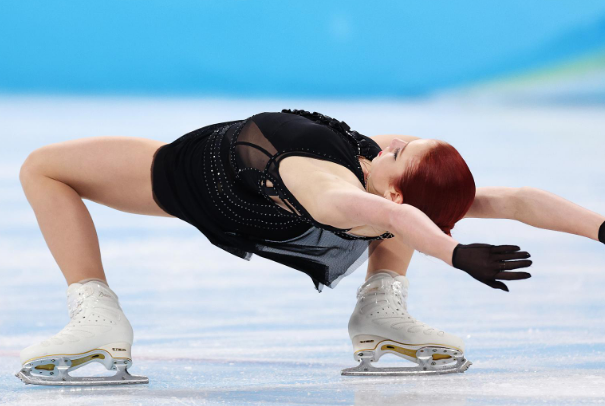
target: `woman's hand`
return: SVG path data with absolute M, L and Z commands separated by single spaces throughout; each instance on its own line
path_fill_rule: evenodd
M 475 243 L 467 245 L 463 244 L 458 244 L 453 252 L 452 259 L 453 266 L 466 272 L 475 279 L 493 288 L 509 291 L 505 284 L 495 279 L 508 280 L 517 280 L 530 278 L 531 274 L 524 272 L 504 272 L 509 270 L 528 267 L 532 264 L 532 260 L 511 261 L 515 259 L 530 258 L 530 253 L 523 251 L 519 251 L 521 247 L 510 245 L 503 245 L 497 246 L 486 244 Z

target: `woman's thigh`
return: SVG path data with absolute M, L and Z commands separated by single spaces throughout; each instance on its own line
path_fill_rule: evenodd
M 83 198 L 121 211 L 138 214 L 171 217 L 156 204 L 152 196 L 151 171 L 152 158 L 157 149 L 166 143 L 159 141 L 136 137 L 114 136 L 102 136 L 77 139 L 47 145 L 37 149 L 30 154 L 22 166 L 21 174 L 40 174 L 62 182 L 70 186 Z

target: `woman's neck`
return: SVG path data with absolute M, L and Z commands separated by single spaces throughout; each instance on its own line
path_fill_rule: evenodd
M 372 193 L 371 188 L 372 188 L 370 184 L 368 183 L 370 179 L 371 161 L 364 157 L 360 157 L 359 159 L 361 168 L 362 168 L 363 173 L 364 177 L 364 182 L 366 186 L 365 188 L 368 192 Z

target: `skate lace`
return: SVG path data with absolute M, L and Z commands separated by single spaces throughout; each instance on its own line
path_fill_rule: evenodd
M 113 297 L 99 289 L 97 296 L 97 289 L 92 286 L 84 285 L 69 291 L 67 295 L 67 304 L 70 321 L 60 332 L 44 341 L 47 342 L 56 342 L 56 340 L 75 340 L 81 334 L 82 330 L 86 330 L 85 324 L 83 320 L 90 316 L 96 317 L 97 321 L 101 320 L 105 322 L 107 316 L 101 316 L 98 312 L 88 314 L 86 311 L 92 307 L 98 307 L 99 300 L 104 297 L 111 298 Z M 117 322 L 108 319 L 109 324 L 114 324 Z M 121 310 L 118 304 L 117 310 Z M 102 322 L 97 325 L 102 325 Z M 117 320 L 119 321 L 119 315 Z
M 91 295 L 94 292 L 87 286 L 85 286 L 80 288 L 68 295 L 67 301 L 67 305 L 70 319 L 72 319 L 80 313 L 83 309 L 82 305 L 87 297 Z
M 64 339 L 73 335 L 73 329 L 78 327 L 75 318 L 77 315 L 81 313 L 84 307 L 83 304 L 86 298 L 92 294 L 92 290 L 88 287 L 81 287 L 67 294 L 67 304 L 70 321 L 60 332 L 49 338 L 46 342 L 59 339 L 60 340 Z
M 385 283 L 381 280 L 381 286 L 375 287 L 371 287 L 362 285 L 357 290 L 357 298 L 363 300 L 373 297 L 377 304 L 379 295 L 386 298 L 394 295 L 397 305 L 407 311 L 407 289 L 404 289 L 402 283 L 398 281 L 395 281 L 391 283 Z
M 408 291 L 400 281 L 388 281 L 388 277 L 381 280 L 380 286 L 359 286 L 357 294 L 357 298 L 363 301 L 369 301 L 374 303 L 379 306 L 383 306 L 385 300 L 398 312 L 400 316 L 404 318 L 409 325 L 408 329 L 420 328 L 424 331 L 429 332 L 435 329 L 419 321 L 410 315 L 407 311 L 407 307 Z
M 390 287 L 391 289 L 393 294 L 399 299 L 398 304 L 400 304 L 406 311 L 407 309 L 407 289 L 404 289 L 402 283 L 398 281 L 394 281 L 391 285 Z

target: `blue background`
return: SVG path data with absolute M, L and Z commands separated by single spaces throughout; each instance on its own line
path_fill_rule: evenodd
M 97 142 L 96 137 L 118 137 L 115 143 L 151 140 L 169 142 L 207 124 L 243 119 L 259 112 L 295 108 L 317 111 L 345 121 L 364 135 L 403 134 L 447 141 L 461 153 L 473 174 L 477 186 L 536 187 L 598 213 L 605 213 L 605 38 L 605 1 L 574 0 L 373 2 L 331 1 L 105 1 L 0 0 L 0 276 L 0 405 L 28 405 L 35 396 L 47 406 L 143 404 L 147 406 L 284 404 L 413 405 L 602 405 L 605 398 L 605 250 L 599 241 L 503 219 L 464 219 L 451 233 L 461 243 L 515 244 L 532 254 L 531 279 L 507 283 L 511 292 L 494 291 L 435 258 L 418 252 L 410 261 L 408 310 L 414 318 L 464 339 L 466 354 L 474 364 L 463 376 L 343 378 L 339 370 L 354 366 L 347 324 L 366 273 L 361 269 L 342 280 L 336 289 L 317 294 L 307 275 L 257 256 L 247 262 L 213 246 L 195 227 L 177 219 L 133 214 L 83 198 L 98 233 L 103 267 L 135 332 L 133 374 L 150 376 L 149 387 L 65 389 L 24 386 L 15 378 L 21 349 L 54 335 L 67 324 L 64 281 L 20 182 L 20 168 L 32 150 L 55 144 Z M 98 363 L 75 371 L 74 375 L 108 374 Z M 392 355 L 376 366 L 410 366 Z M 107 153 L 90 155 L 116 165 L 124 164 Z M 67 148 L 62 164 L 73 164 Z
M 0 2 L 0 92 L 9 93 L 177 95 L 255 97 L 273 96 L 392 97 L 425 95 L 444 89 L 531 72 L 587 57 L 605 54 L 605 1 L 500 1 L 394 1 L 372 2 L 330 1 L 196 1 L 188 0 L 166 1 L 44 1 L 20 0 Z

